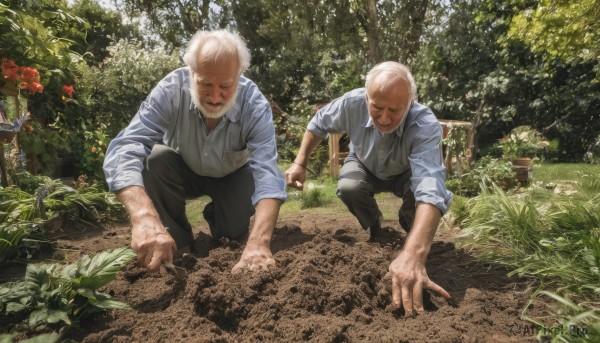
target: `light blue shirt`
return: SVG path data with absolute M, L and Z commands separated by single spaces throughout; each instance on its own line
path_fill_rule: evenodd
M 443 214 L 447 211 L 452 198 L 452 193 L 445 188 L 446 171 L 443 161 L 441 150 L 441 126 L 430 109 L 416 102 L 414 104 L 395 131 L 387 134 L 380 133 L 374 125 L 368 111 L 364 88 L 359 88 L 345 94 L 319 110 L 308 124 L 308 130 L 322 138 L 326 138 L 329 133 L 346 133 L 350 141 L 350 158 L 354 155 L 365 167 L 379 179 L 385 180 L 411 170 L 411 188 L 417 201 L 431 204 L 437 207 Z
M 191 170 L 198 175 L 219 178 L 230 174 L 249 162 L 255 180 L 255 192 L 251 200 L 254 205 L 261 199 L 268 198 L 287 200 L 285 180 L 277 164 L 277 154 L 271 108 L 267 100 L 252 81 L 242 76 L 238 82 L 237 93 L 233 107 L 226 113 L 215 128 L 209 134 L 200 112 L 191 99 L 190 90 L 190 73 L 188 67 L 182 67 L 172 72 L 160 81 L 140 107 L 137 113 L 128 126 L 115 137 L 108 147 L 104 164 L 104 170 L 110 191 L 116 191 L 125 187 L 134 185 L 143 186 L 142 172 L 146 158 L 156 143 L 164 144 L 177 151 Z

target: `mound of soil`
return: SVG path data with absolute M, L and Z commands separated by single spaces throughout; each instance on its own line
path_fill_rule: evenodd
M 306 211 L 281 218 L 276 228 L 272 248 L 278 266 L 267 272 L 249 272 L 233 275 L 231 269 L 241 256 L 243 245 L 236 242 L 213 242 L 204 231 L 199 233 L 206 248 L 201 254 L 179 256 L 174 264 L 186 270 L 180 276 L 163 271 L 151 275 L 133 263 L 103 290 L 131 306 L 133 310 L 115 310 L 82 324 L 81 328 L 70 331 L 69 338 L 79 342 L 279 342 L 300 341 L 333 342 L 471 342 L 536 341 L 534 334 L 521 330 L 527 323 L 518 318 L 530 295 L 524 282 L 505 277 L 507 272 L 500 267 L 478 264 L 470 254 L 454 247 L 450 230 L 437 233 L 426 267 L 431 279 L 446 289 L 453 296 L 453 302 L 448 302 L 437 294 L 427 293 L 425 297 L 426 312 L 415 317 L 406 316 L 391 304 L 391 281 L 386 274 L 389 265 L 404 242 L 405 236 L 395 220 L 384 221 L 383 236 L 371 243 L 350 214 L 328 216 Z M 62 244 L 73 249 L 72 258 L 77 258 L 75 251 L 90 254 L 96 251 L 129 244 L 129 226 L 124 225 L 104 229 L 101 233 L 69 234 Z

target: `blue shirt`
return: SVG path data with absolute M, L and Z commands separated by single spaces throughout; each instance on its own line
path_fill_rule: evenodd
M 119 133 L 108 147 L 104 164 L 104 170 L 110 191 L 116 191 L 125 187 L 134 185 L 143 186 L 142 172 L 146 158 L 156 143 L 165 144 L 178 152 L 190 169 L 200 176 L 223 177 L 237 170 L 248 162 L 253 173 L 255 184 L 255 192 L 252 198 L 254 206 L 260 199 L 269 198 L 287 200 L 285 180 L 277 164 L 277 153 L 275 141 L 275 132 L 270 104 L 252 81 L 242 76 L 238 83 L 234 105 L 223 117 L 212 131 L 208 133 L 200 112 L 191 99 L 190 90 L 190 73 L 188 67 L 183 67 L 172 72 L 160 81 L 140 107 L 137 113 L 128 126 Z
M 380 133 L 374 125 L 368 111 L 364 88 L 359 88 L 345 94 L 319 110 L 308 124 L 308 130 L 322 138 L 326 138 L 328 133 L 338 133 L 345 132 L 350 140 L 350 159 L 353 155 L 372 173 L 378 178 L 385 180 L 411 170 L 411 188 L 417 201 L 431 204 L 435 206 L 443 213 L 447 211 L 453 194 L 445 188 L 446 171 L 443 161 L 441 149 L 441 126 L 430 109 L 416 102 L 404 117 L 395 131 L 387 134 Z

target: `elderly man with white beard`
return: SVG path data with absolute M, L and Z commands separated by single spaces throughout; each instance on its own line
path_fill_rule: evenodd
M 176 250 L 194 246 L 193 232 L 185 212 L 186 199 L 205 195 L 211 198 L 203 212 L 213 238 L 243 239 L 248 234 L 248 240 L 239 262 L 234 266 L 233 271 L 266 269 L 275 264 L 270 248 L 271 239 L 281 203 L 287 200 L 285 180 L 277 165 L 277 155 L 271 109 L 269 103 L 253 82 L 241 75 L 250 65 L 250 54 L 245 43 L 238 34 L 224 30 L 212 31 L 199 31 L 190 41 L 183 59 L 187 66 L 174 71 L 161 80 L 142 104 L 132 121 L 109 145 L 104 164 L 104 170 L 109 188 L 123 204 L 129 215 L 132 227 L 131 247 L 137 252 L 137 261 L 150 271 L 157 271 L 162 263 L 171 263 Z M 249 229 L 251 215 L 255 215 L 252 230 Z

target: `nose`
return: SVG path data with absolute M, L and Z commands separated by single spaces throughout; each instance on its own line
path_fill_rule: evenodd
M 382 125 L 389 125 L 392 121 L 390 115 L 387 110 L 382 110 L 378 119 L 376 120 Z
M 215 103 L 219 102 L 221 99 L 221 90 L 218 88 L 220 87 L 211 87 L 208 92 L 208 95 L 207 93 L 210 102 Z

